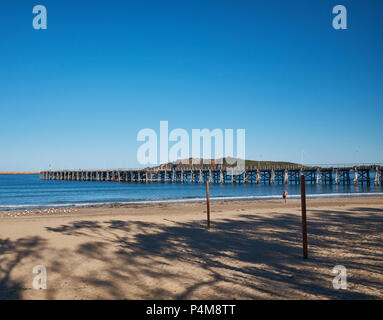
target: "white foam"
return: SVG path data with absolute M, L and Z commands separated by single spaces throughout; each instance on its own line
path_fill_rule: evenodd
M 130 201 L 114 202 L 102 202 L 80 203 L 52 204 L 33 204 L 11 205 L 0 205 L 0 209 L 9 209 L 32 208 L 49 208 L 72 207 L 78 207 L 101 206 L 109 205 L 146 204 L 178 203 L 199 202 L 207 201 L 203 196 L 198 198 L 193 198 L 169 199 L 147 200 Z M 266 195 L 262 196 L 234 196 L 212 197 L 209 199 L 212 201 L 224 201 L 247 200 L 261 200 L 282 199 L 282 195 Z M 346 197 L 383 196 L 383 193 L 379 192 L 374 193 L 338 193 L 316 194 L 309 194 L 305 196 L 308 198 L 327 198 Z M 287 199 L 299 199 L 301 195 L 297 194 L 298 195 L 289 195 Z

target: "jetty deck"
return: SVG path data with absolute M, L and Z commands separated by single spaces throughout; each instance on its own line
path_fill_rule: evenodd
M 383 185 L 383 165 L 379 164 L 370 164 L 368 165 L 342 166 L 302 166 L 301 168 L 293 167 L 247 167 L 241 173 L 237 173 L 233 168 L 225 168 L 218 165 L 213 166 L 209 165 L 199 166 L 198 168 L 190 167 L 178 167 L 171 169 L 151 168 L 130 170 L 128 169 L 106 170 L 74 170 L 40 171 L 40 179 L 47 180 L 80 181 L 97 181 L 114 182 L 137 183 L 205 183 L 207 182 L 219 184 L 300 184 L 300 176 L 305 175 L 307 184 L 341 184 L 348 185 L 352 184 L 371 185 Z

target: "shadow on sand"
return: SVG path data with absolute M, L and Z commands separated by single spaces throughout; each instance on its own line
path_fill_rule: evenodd
M 16 241 L 11 241 L 8 239 L 4 240 L 0 239 L 0 300 L 7 299 L 21 299 L 20 292 L 25 289 L 19 281 L 10 280 L 10 273 L 27 257 L 32 256 L 39 257 L 39 250 L 45 245 L 45 240 L 39 237 L 20 238 Z
M 137 221 L 107 220 L 100 222 L 90 220 L 76 221 L 46 230 L 63 236 L 84 237 L 90 240 L 81 244 L 71 254 L 102 263 L 102 270 L 74 280 L 102 290 L 104 298 L 166 299 L 223 298 L 230 299 L 287 298 L 375 299 L 381 297 L 373 292 L 382 292 L 383 238 L 383 214 L 381 209 L 355 208 L 347 211 L 310 210 L 308 218 L 309 260 L 302 260 L 300 217 L 295 215 L 273 213 L 266 217 L 254 214 L 244 214 L 232 219 L 223 219 L 212 222 L 212 231 L 207 231 L 204 221 L 184 223 L 173 221 L 162 224 Z M 0 298 L 18 299 L 22 284 L 9 281 L 9 273 L 25 256 L 36 254 L 36 249 L 45 243 L 41 238 L 30 238 L 12 242 L 2 239 L 0 256 L 13 251 L 13 258 L 1 263 Z M 349 290 L 335 290 L 332 286 L 332 268 L 339 264 L 345 265 L 350 272 Z M 72 277 L 64 261 L 55 261 L 56 271 L 64 278 Z M 127 286 L 136 290 L 134 296 L 123 289 Z M 182 272 L 173 268 L 177 264 L 183 267 Z M 162 285 L 167 281 L 172 282 L 172 286 Z M 361 288 L 373 288 L 377 290 L 361 290 Z M 54 289 L 49 296 L 55 298 Z M 189 272 L 195 269 L 199 272 Z

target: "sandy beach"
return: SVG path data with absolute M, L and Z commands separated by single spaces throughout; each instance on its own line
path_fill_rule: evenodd
M 281 200 L 215 202 L 211 204 L 212 230 L 206 231 L 206 207 L 204 203 L 137 205 L 60 209 L 45 211 L 36 210 L 24 215 L 22 211 L 15 212 L 7 211 L 0 212 L 0 299 L 383 299 L 383 197 L 365 197 L 361 198 L 311 199 L 307 202 L 308 220 L 309 260 L 302 260 L 300 200 L 290 200 L 286 206 Z M 332 281 L 335 275 L 331 271 L 336 264 L 347 267 L 347 290 L 337 290 L 333 288 Z M 31 284 L 35 276 L 32 272 L 35 265 L 44 265 L 47 271 L 47 290 L 35 290 Z

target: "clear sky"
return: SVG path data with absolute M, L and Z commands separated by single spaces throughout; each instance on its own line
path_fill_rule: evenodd
M 302 149 L 304 163 L 383 162 L 382 134 L 383 116 L 383 1 L 379 0 L 248 0 L 109 1 L 2 0 L 0 23 L 0 171 L 47 169 L 50 163 L 55 168 L 118 168 L 137 167 L 137 132 L 144 127 L 159 130 L 159 120 L 169 120 L 169 129 L 216 128 L 246 129 L 246 151 L 247 159 L 301 161 Z M 36 31 L 32 26 L 32 7 L 38 4 L 46 5 L 48 15 L 48 29 Z M 348 9 L 348 30 L 335 30 L 332 26 L 332 8 L 340 3 Z

